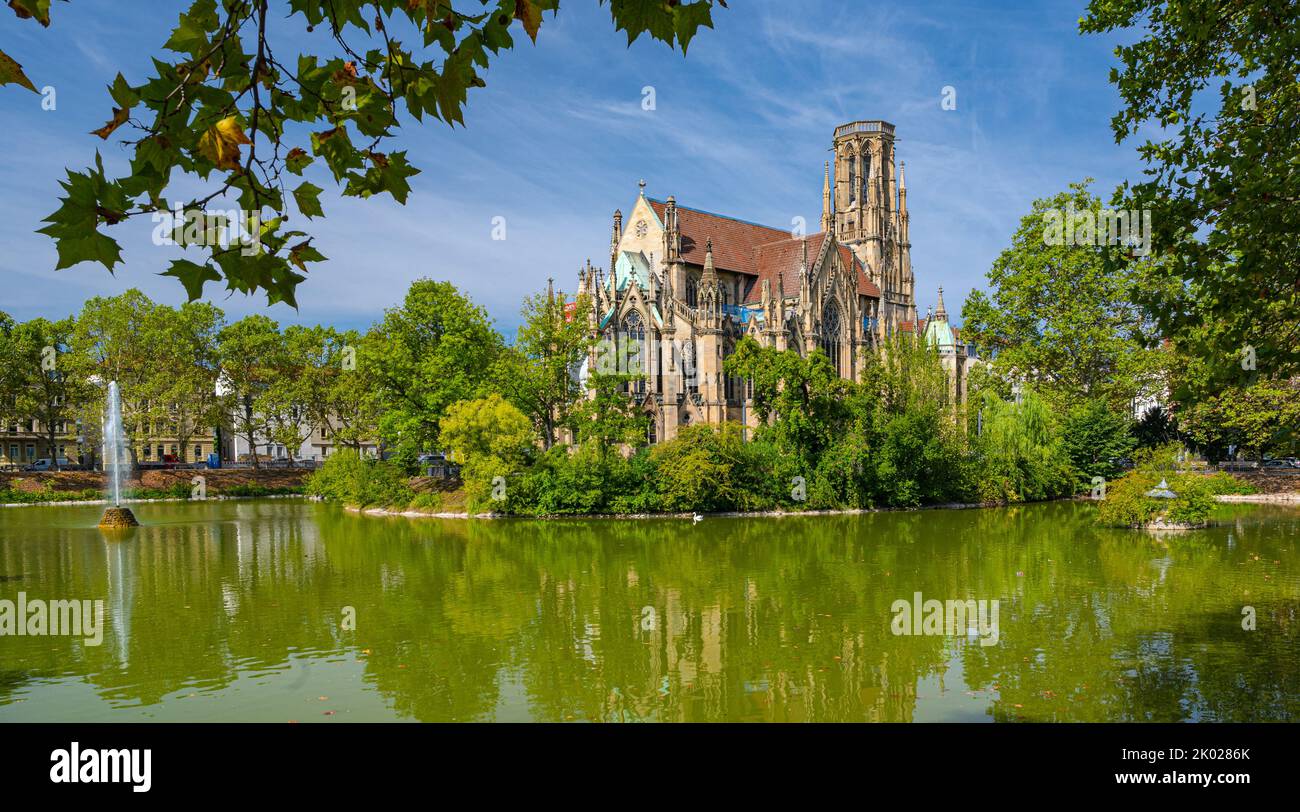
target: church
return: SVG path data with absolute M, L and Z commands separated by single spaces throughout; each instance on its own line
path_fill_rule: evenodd
M 895 164 L 895 127 L 885 121 L 858 121 L 836 127 L 833 138 L 834 161 L 824 165 L 820 231 L 810 234 L 767 226 L 682 205 L 671 195 L 662 200 L 645 195 L 645 181 L 628 217 L 614 211 L 608 272 L 588 264 L 579 271 L 578 293 L 592 299 L 591 330 L 599 339 L 586 368 L 639 375 L 628 391 L 650 415 L 649 442 L 672 439 L 682 425 L 731 421 L 750 427 L 758 425 L 744 380 L 724 374 L 723 364 L 742 337 L 749 335 L 761 344 L 807 355 L 821 348 L 843 378 L 861 380 L 866 354 L 887 336 L 910 333 L 938 343 L 957 401 L 964 397 L 967 354 L 940 303 L 938 313 L 918 323 L 903 163 Z

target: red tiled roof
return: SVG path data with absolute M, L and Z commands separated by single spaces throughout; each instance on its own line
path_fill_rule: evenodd
M 780 242 L 760 246 L 754 250 L 757 260 L 758 276 L 746 292 L 745 303 L 758 302 L 761 295 L 761 284 L 764 279 L 769 280 L 773 294 L 777 289 L 778 277 L 787 296 L 796 293 L 799 288 L 799 270 L 803 257 L 803 239 L 787 239 Z M 857 278 L 857 290 L 860 295 L 879 298 L 880 294 L 878 287 L 867 278 L 864 268 L 855 259 L 850 249 L 843 245 L 837 245 L 843 267 L 852 268 Z M 827 235 L 823 231 L 807 236 L 807 259 L 810 270 L 822 250 Z
M 677 205 L 681 242 L 681 256 L 685 262 L 703 266 L 706 242 L 712 238 L 714 264 L 717 269 L 753 275 L 758 274 L 754 249 L 763 244 L 790 239 L 789 230 L 772 228 Z M 666 207 L 664 202 L 646 198 L 656 214 L 663 221 Z
M 775 293 L 778 276 L 788 296 L 799 290 L 798 274 L 804 240 L 793 237 L 786 231 L 678 205 L 677 209 L 681 239 L 681 255 L 685 262 L 703 266 L 706 243 L 712 238 L 714 264 L 717 269 L 741 273 L 753 277 L 744 294 L 744 303 L 757 302 L 761 293 L 761 282 L 767 278 Z M 847 246 L 838 245 L 842 266 L 854 269 L 858 281 L 857 290 L 860 295 L 880 298 L 880 289 L 868 279 L 864 269 Z M 809 267 L 815 262 L 826 237 L 824 231 L 806 237 Z M 648 202 L 662 222 L 666 206 L 665 202 L 647 198 Z

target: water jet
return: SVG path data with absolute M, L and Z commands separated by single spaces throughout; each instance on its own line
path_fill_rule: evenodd
M 120 394 L 118 382 L 113 380 L 109 384 L 103 428 L 103 459 L 109 494 L 112 500 L 112 506 L 106 509 L 99 523 L 99 528 L 116 529 L 138 526 L 138 522 L 131 510 L 120 505 L 122 488 L 122 471 L 124 463 L 129 467 L 129 460 L 124 459 L 127 453 L 122 421 Z

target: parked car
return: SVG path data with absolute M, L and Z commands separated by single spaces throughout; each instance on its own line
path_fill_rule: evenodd
M 1293 467 L 1286 459 L 1269 459 L 1264 461 L 1260 464 L 1262 468 L 1269 469 L 1288 468 Z
M 51 471 L 56 469 L 56 464 L 52 458 L 41 458 L 30 464 L 24 466 L 23 470 L 28 472 Z M 62 468 L 66 468 L 70 467 L 69 459 L 64 458 L 58 458 L 57 467 Z

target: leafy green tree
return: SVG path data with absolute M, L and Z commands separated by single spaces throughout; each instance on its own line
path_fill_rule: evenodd
M 363 442 L 376 438 L 376 398 L 375 379 L 369 367 L 359 362 L 362 335 L 355 330 L 339 331 L 329 327 L 314 326 L 310 327 L 292 326 L 286 329 L 286 342 L 297 368 L 291 400 L 304 411 L 306 426 L 337 447 L 348 447 L 359 451 Z
M 167 373 L 159 382 L 159 397 L 164 405 L 169 433 L 177 439 L 180 460 L 186 460 L 192 437 L 207 433 L 222 422 L 221 400 L 217 392 L 220 363 L 218 355 L 218 335 L 225 322 L 223 311 L 209 304 L 200 302 L 185 303 L 174 311 L 168 310 L 161 326 L 163 335 L 156 365 Z
M 74 326 L 72 317 L 56 321 L 38 318 L 14 326 L 7 335 L 0 339 L 6 346 L 0 349 L 10 386 L 4 394 L 11 406 L 13 415 L 24 420 L 35 419 L 57 470 L 59 466 L 59 441 L 81 406 L 93 397 L 92 387 L 78 371 L 70 355 Z
M 284 227 L 295 212 L 305 218 L 322 217 L 321 188 L 305 176 L 317 158 L 345 196 L 365 198 L 385 193 L 404 205 L 417 170 L 402 151 L 388 151 L 384 144 L 400 130 L 403 110 L 418 121 L 427 116 L 451 125 L 462 124 L 468 89 L 485 86 L 484 74 L 493 58 L 514 47 L 514 22 L 535 42 L 545 10 L 557 14 L 560 0 L 348 0 L 194 0 L 152 62 L 153 74 L 134 84 L 119 73 L 108 89 L 113 108 L 106 124 L 92 133 L 106 141 L 122 128 L 131 170 L 122 177 L 109 177 L 97 155 L 94 168 L 67 172 L 66 196 L 41 231 L 56 240 L 59 269 L 90 260 L 112 269 L 121 259 L 120 245 L 104 231 L 133 217 L 182 208 L 196 235 L 182 235 L 182 244 L 202 246 L 209 254 L 201 262 L 177 259 L 166 273 L 180 280 L 192 300 L 200 297 L 205 283 L 223 281 L 229 290 L 266 293 L 269 301 L 295 303 L 295 290 L 310 263 L 324 260 L 306 232 Z M 700 27 L 712 27 L 712 0 L 610 0 L 609 7 L 616 28 L 627 33 L 629 44 L 644 33 L 685 51 Z M 239 202 L 238 234 L 256 238 L 256 249 L 205 236 L 229 225 L 208 205 L 227 198 Z M 50 0 L 15 0 L 9 4 L 19 16 L 50 26 Z M 37 90 L 15 59 L 0 51 L 0 82 Z M 330 56 L 290 50 L 312 37 Z M 187 201 L 172 183 L 187 190 L 197 184 L 201 190 Z
M 983 501 L 1034 501 L 1068 494 L 1074 490 L 1070 462 L 1059 435 L 1049 407 L 1032 389 L 1025 389 L 1018 402 L 1001 400 L 989 392 L 981 393 L 980 409 L 982 416 L 980 430 L 973 442 L 976 457 L 974 473 L 977 491 Z
M 965 465 L 966 449 L 948 377 L 934 348 L 904 333 L 887 339 L 879 351 L 868 358 L 864 390 L 881 393 L 867 401 L 871 421 L 867 436 L 875 442 L 867 481 L 876 489 L 874 503 L 905 507 L 964 499 L 970 494 L 969 474 Z
M 1227 458 L 1233 449 L 1244 459 L 1258 459 L 1271 455 L 1295 455 L 1300 434 L 1300 379 L 1279 380 L 1261 379 L 1253 384 L 1230 386 L 1218 393 L 1180 407 L 1177 414 L 1180 433 L 1192 445 L 1199 449 L 1214 463 Z
M 579 443 L 594 445 L 603 460 L 610 451 L 624 445 L 636 449 L 647 444 L 650 417 L 627 393 L 628 385 L 639 376 L 593 373 L 587 378 L 588 396 L 581 400 L 573 411 L 572 421 L 576 429 L 576 438 Z
M 95 384 L 97 392 L 93 412 L 102 416 L 104 398 L 109 382 L 118 381 L 121 401 L 123 431 L 129 444 L 132 464 L 137 462 L 137 444 L 149 433 L 150 427 L 166 420 L 165 398 L 174 370 L 158 363 L 166 351 L 165 328 L 169 321 L 170 309 L 158 306 L 137 289 L 131 289 L 120 295 L 112 297 L 95 297 L 86 301 L 76 319 L 72 342 L 74 362 L 89 381 Z
M 502 350 L 502 338 L 493 328 L 485 310 L 469 301 L 453 284 L 422 279 L 412 283 L 400 307 L 389 309 L 358 350 L 358 361 L 375 382 L 379 405 L 379 436 L 404 460 L 412 464 L 419 453 L 436 449 L 442 418 L 453 403 L 487 394 L 492 370 Z
M 719 426 L 701 424 L 683 427 L 674 440 L 654 446 L 650 452 L 661 509 L 674 512 L 699 511 L 752 510 L 772 505 L 773 478 L 756 463 L 753 444 L 745 442 L 740 425 L 733 423 L 725 423 Z
M 1155 391 L 1161 383 L 1161 352 L 1148 348 L 1153 340 L 1152 328 L 1131 299 L 1139 274 L 1137 265 L 1123 257 L 1122 247 L 1049 244 L 1047 232 L 1056 219 L 1072 210 L 1094 216 L 1103 209 L 1102 202 L 1087 191 L 1087 180 L 1053 196 L 1034 201 L 1031 212 L 1022 219 L 1010 246 L 997 258 L 987 274 L 990 292 L 974 291 L 962 306 L 964 338 L 997 352 L 992 371 L 1005 379 L 1029 381 L 1057 410 L 1082 399 L 1105 398 L 1113 408 L 1121 408 L 1136 397 Z
M 462 474 L 470 504 L 477 507 L 486 504 L 496 484 L 520 472 L 531 454 L 536 436 L 530 420 L 512 404 L 495 392 L 483 398 L 458 402 L 449 409 L 441 425 L 440 444 L 452 451 L 456 460 L 462 464 Z M 509 485 L 505 495 L 509 497 Z
M 1075 405 L 1066 414 L 1061 423 L 1060 435 L 1064 450 L 1076 474 L 1078 487 L 1087 488 L 1094 477 L 1099 476 L 1107 480 L 1113 479 L 1121 472 L 1117 460 L 1127 457 L 1137 445 L 1133 422 L 1123 413 L 1110 408 L 1104 400 L 1092 399 Z
M 221 366 L 219 383 L 222 411 L 227 416 L 232 434 L 248 443 L 254 468 L 261 467 L 257 446 L 269 439 L 272 429 L 272 415 L 277 407 L 278 394 L 274 389 L 286 373 L 280 364 L 284 357 L 283 339 L 276 321 L 262 315 L 252 315 L 222 328 L 218 336 L 218 348 Z
M 592 344 L 588 321 L 592 305 L 588 296 L 579 297 L 572 308 L 568 308 L 562 294 L 557 295 L 548 288 L 546 292 L 527 297 L 522 310 L 523 319 L 515 344 L 503 352 L 494 374 L 497 385 L 510 400 L 532 419 L 548 449 L 557 441 L 559 429 L 572 425 L 571 413 L 586 391 L 575 372 L 587 357 Z
M 827 356 L 819 350 L 804 358 L 794 351 L 765 347 L 747 336 L 736 344 L 735 352 L 723 363 L 727 374 L 748 377 L 753 383 L 753 408 L 762 425 L 757 434 L 759 438 L 770 440 L 781 453 L 797 459 L 803 472 L 810 473 L 815 467 L 817 458 L 841 433 L 848 414 L 845 403 L 854 386 L 839 376 Z
M 1146 180 L 1119 191 L 1126 205 L 1151 209 L 1155 250 L 1162 261 L 1151 264 L 1152 277 L 1140 288 L 1142 303 L 1157 317 L 1161 332 L 1188 352 L 1210 361 L 1208 378 L 1187 381 L 1212 394 L 1226 381 L 1245 379 L 1241 356 L 1252 347 L 1258 368 L 1282 378 L 1300 371 L 1300 224 L 1300 188 L 1295 171 L 1300 162 L 1300 85 L 1295 78 L 1300 59 L 1300 5 L 1274 0 L 1242 0 L 1214 3 L 1201 0 L 1091 0 L 1079 28 L 1084 33 L 1121 32 L 1125 43 L 1115 48 L 1120 65 L 1110 73 L 1124 105 L 1111 121 L 1116 141 L 1156 133 L 1137 148 L 1146 164 Z

